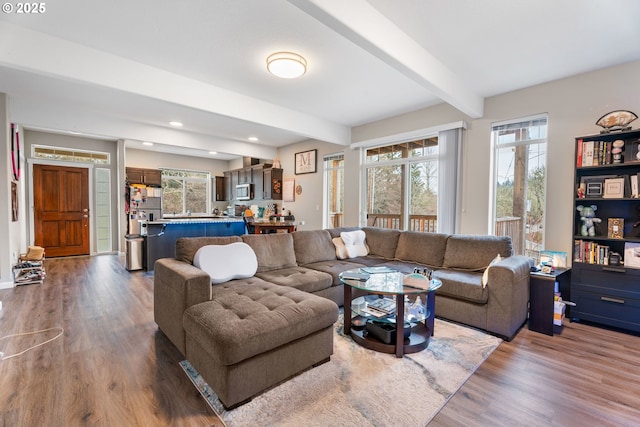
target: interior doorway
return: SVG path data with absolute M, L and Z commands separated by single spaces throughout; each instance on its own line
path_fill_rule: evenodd
M 71 167 L 34 164 L 33 172 L 34 218 L 34 244 L 45 248 L 46 257 L 89 255 L 90 251 L 89 218 L 89 190 L 88 169 Z

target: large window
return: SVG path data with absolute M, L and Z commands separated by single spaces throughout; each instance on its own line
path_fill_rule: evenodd
M 367 225 L 375 227 L 420 231 L 437 231 L 439 149 L 437 136 L 428 138 L 368 149 L 365 151 Z
M 210 173 L 205 172 L 182 170 L 163 169 L 162 174 L 163 202 L 163 215 L 178 215 L 201 214 L 208 213 L 210 201 L 209 197 L 210 191 Z
M 326 199 L 324 204 L 326 217 L 325 222 L 325 228 L 332 228 L 341 227 L 343 223 L 344 179 L 344 154 L 333 154 L 324 156 L 325 187 L 327 190 L 325 193 Z
M 515 254 L 531 256 L 536 259 L 544 244 L 544 222 L 547 135 L 547 115 L 541 115 L 512 121 L 492 124 L 492 134 L 494 173 L 494 195 L 492 228 L 495 234 L 511 236 Z

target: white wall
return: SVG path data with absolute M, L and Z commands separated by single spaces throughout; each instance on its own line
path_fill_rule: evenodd
M 99 165 L 92 166 L 109 169 L 111 173 L 111 214 L 112 218 L 117 219 L 119 190 L 123 187 L 119 184 L 118 169 L 118 145 L 116 140 L 103 140 L 71 135 L 30 130 L 23 131 L 24 137 L 24 143 L 25 157 L 31 160 L 32 145 L 38 145 L 104 152 L 109 153 L 111 164 L 107 166 Z M 116 221 L 112 221 L 111 228 L 112 240 L 112 251 L 118 251 L 118 225 Z M 25 169 L 25 180 L 27 200 L 32 200 L 32 195 L 30 195 L 32 188 L 32 177 L 27 174 Z M 28 229 L 28 224 L 33 222 L 33 206 L 26 206 L 25 202 L 24 210 L 29 219 L 25 221 L 24 227 L 25 231 Z M 91 238 L 91 252 L 95 251 L 95 243 L 93 235 Z M 93 174 L 91 171 L 90 176 L 90 185 L 93 185 Z M 31 244 L 34 240 L 34 236 L 29 235 L 28 239 Z M 76 164 L 73 166 L 82 167 L 86 167 L 86 164 Z M 32 161 L 41 162 L 47 162 L 41 159 L 35 159 Z M 92 195 L 90 195 L 91 202 L 93 203 Z
M 9 99 L 6 94 L 0 93 L 0 127 L 2 131 L 0 135 L 0 174 L 0 200 L 4 201 L 0 205 L 4 206 L 0 211 L 0 236 L 3 236 L 3 243 L 0 247 L 0 289 L 13 287 L 13 277 L 12 266 L 17 260 L 17 254 L 26 249 L 26 245 L 21 240 L 21 231 L 20 222 L 12 222 L 12 205 L 11 184 L 13 180 L 11 161 L 11 149 L 9 107 Z M 20 179 L 18 186 L 19 218 L 24 218 L 24 179 Z M 23 158 L 20 158 L 22 173 L 24 177 L 24 165 Z
M 489 98 L 485 101 L 484 118 L 473 120 L 445 104 L 352 129 L 352 141 L 356 142 L 382 136 L 463 120 L 469 124 L 463 143 L 463 173 L 461 233 L 487 234 L 489 221 L 490 155 L 490 141 L 491 123 L 541 113 L 548 113 L 549 127 L 545 249 L 572 252 L 573 186 L 574 145 L 576 136 L 599 133 L 600 128 L 594 124 L 602 115 L 612 110 L 625 109 L 640 113 L 640 92 L 638 82 L 640 71 L 640 61 L 579 75 Z M 347 167 L 351 170 L 358 168 L 357 163 L 351 163 Z M 640 120 L 631 124 L 635 128 L 640 127 Z
M 284 205 L 286 209 L 291 211 L 297 221 L 304 221 L 305 225 L 298 225 L 297 230 L 322 229 L 323 189 L 323 155 L 344 152 L 351 151 L 348 147 L 314 140 L 308 141 L 280 148 L 278 154 L 283 170 L 283 179 L 294 178 L 296 186 L 301 184 L 303 192 L 299 195 L 295 194 L 295 202 L 278 202 L 279 206 Z M 295 175 L 295 153 L 306 151 L 317 148 L 317 173 Z

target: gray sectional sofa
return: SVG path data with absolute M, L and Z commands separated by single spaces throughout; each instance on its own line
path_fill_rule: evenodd
M 219 395 L 230 394 L 222 401 L 232 406 L 305 368 L 293 363 L 301 345 L 312 346 L 317 349 L 318 356 L 305 361 L 307 368 L 328 358 L 332 351 L 330 326 L 337 318 L 337 307 L 344 304 L 344 290 L 338 275 L 344 271 L 365 266 L 385 265 L 409 274 L 417 267 L 433 269 L 433 277 L 442 280 L 442 287 L 436 292 L 436 316 L 472 326 L 510 340 L 526 320 L 528 311 L 530 258 L 514 255 L 509 237 L 410 232 L 367 227 L 351 227 L 325 230 L 298 231 L 290 234 L 275 234 L 193 238 L 180 238 L 176 244 L 176 257 L 156 260 L 154 276 L 154 314 L 156 323 L 163 332 L 190 361 L 198 360 L 197 369 L 209 371 L 204 377 L 209 381 L 226 384 L 218 388 L 210 384 Z M 209 275 L 192 264 L 195 252 L 204 245 L 225 245 L 233 242 L 244 242 L 254 250 L 257 260 L 257 270 L 254 276 L 212 285 Z M 268 356 L 272 360 L 287 360 L 278 370 L 278 375 L 250 390 L 228 391 L 229 372 L 239 373 L 237 383 L 243 383 L 261 369 L 255 358 Z M 333 237 L 360 229 L 366 234 L 367 255 L 344 259 L 337 258 Z M 217 328 L 240 328 L 244 326 L 262 333 L 239 333 L 245 340 L 258 341 L 253 352 L 244 350 L 242 340 L 228 344 L 228 338 L 217 336 Z M 271 344 L 269 336 L 279 336 L 292 329 L 297 331 L 287 343 Z M 290 323 L 264 329 L 264 322 L 279 322 L 284 315 Z M 253 315 L 279 309 L 278 305 L 292 305 L 282 309 L 289 314 Z M 308 335 L 320 338 L 307 344 L 299 344 Z M 212 367 L 204 361 L 213 359 L 217 362 Z M 483 287 L 483 274 L 486 270 L 486 285 Z M 498 263 L 494 260 L 498 254 L 502 257 Z
M 251 235 L 220 237 L 182 238 L 176 242 L 176 257 L 157 260 L 154 278 L 155 319 L 160 328 L 184 354 L 183 313 L 189 306 L 210 300 L 211 284 L 207 274 L 192 265 L 194 254 L 200 247 L 209 244 L 226 244 L 242 240 L 256 251 L 258 266 L 256 277 L 278 285 L 288 286 L 330 299 L 342 306 L 344 302 L 342 285 L 338 277 L 341 271 L 364 266 L 387 265 L 409 274 L 416 267 L 427 267 L 434 270 L 434 278 L 442 279 L 443 285 L 436 293 L 436 316 L 473 326 L 510 340 L 526 320 L 528 307 L 528 287 L 531 258 L 512 254 L 511 238 L 479 235 L 453 235 L 392 230 L 369 227 L 363 227 L 369 252 L 368 256 L 343 260 L 337 259 L 332 239 L 339 236 L 342 231 L 354 231 L 357 227 L 321 230 L 299 231 L 289 234 Z M 489 269 L 487 287 L 482 287 L 482 274 L 498 253 L 504 258 Z

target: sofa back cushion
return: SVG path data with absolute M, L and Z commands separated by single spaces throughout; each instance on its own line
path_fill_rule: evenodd
M 395 258 L 399 260 L 413 262 L 432 267 L 441 267 L 443 263 L 447 241 L 449 234 L 416 232 L 412 231 L 404 231 L 399 235 Z
M 359 230 L 362 228 L 360 227 L 352 226 L 354 227 L 340 227 L 327 229 L 327 230 L 332 238 L 340 237 L 341 232 L 350 232 L 354 231 Z
M 482 270 L 488 267 L 493 259 L 499 254 L 502 258 L 511 256 L 513 252 L 511 238 L 507 236 L 475 235 L 451 235 L 447 241 L 446 249 L 443 266 L 446 268 L 454 268 L 472 270 Z
M 369 255 L 377 256 L 389 259 L 394 259 L 395 257 L 398 241 L 401 233 L 399 230 L 387 229 L 372 227 L 365 227 L 362 229 L 366 235 L 366 242 L 369 249 Z
M 247 234 L 242 236 L 242 240 L 252 248 L 256 255 L 258 263 L 258 272 L 265 272 L 278 269 L 295 267 L 297 266 L 293 243 L 292 235 L 288 233 L 277 233 L 275 234 Z
M 241 236 L 221 236 L 217 237 L 211 236 L 213 237 L 181 237 L 176 240 L 175 253 L 175 258 L 186 263 L 193 264 L 194 255 L 200 247 L 208 245 L 225 245 L 236 242 L 242 242 Z
M 304 265 L 312 263 L 332 260 L 336 260 L 336 250 L 332 240 L 331 236 L 327 230 L 303 230 L 292 233 L 294 244 L 295 255 L 298 265 Z

